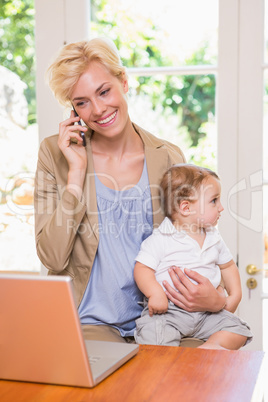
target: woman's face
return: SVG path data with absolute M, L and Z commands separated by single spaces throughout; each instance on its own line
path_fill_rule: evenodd
M 82 74 L 74 88 L 71 96 L 71 100 L 78 114 L 85 124 L 95 132 L 106 137 L 113 137 L 122 133 L 124 130 L 128 121 L 128 109 L 126 93 L 128 92 L 128 84 L 127 79 L 120 80 L 111 74 L 103 65 L 96 61 L 92 61 L 87 70 Z

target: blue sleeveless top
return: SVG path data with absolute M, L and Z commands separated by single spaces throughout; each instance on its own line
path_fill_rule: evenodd
M 149 181 L 145 159 L 142 175 L 137 185 L 127 190 L 117 191 L 107 187 L 95 176 L 98 212 L 99 234 L 99 245 L 92 269 L 91 276 L 78 311 L 82 324 L 105 325 L 111 325 L 120 331 L 121 336 L 132 336 L 135 328 L 135 321 L 140 315 L 143 307 L 138 303 L 144 298 L 134 281 L 133 272 L 136 257 L 139 251 L 141 243 L 152 233 L 153 215 Z

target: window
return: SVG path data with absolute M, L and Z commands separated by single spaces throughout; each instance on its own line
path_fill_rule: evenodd
M 218 48 L 218 2 L 214 0 L 206 0 L 201 2 L 197 0 L 168 0 L 164 2 L 133 0 L 91 0 L 91 24 L 90 37 L 99 36 L 107 36 L 113 39 L 119 49 L 123 64 L 127 67 L 130 80 L 129 107 L 132 120 L 154 134 L 172 141 L 181 147 L 189 161 L 216 168 L 217 138 L 215 120 L 215 101 L 216 79 Z
M 39 271 L 40 264 L 35 252 L 34 235 L 33 196 L 33 179 L 36 166 L 37 153 L 39 141 L 36 120 L 35 73 L 34 20 L 34 0 L 3 1 L 0 10 L 0 53 L 1 57 L 0 74 L 0 99 L 1 103 L 0 122 L 0 159 L 1 163 L 0 172 L 0 271 Z
M 264 212 L 264 228 L 265 246 L 265 250 L 264 263 L 266 264 L 266 268 L 268 268 L 268 160 L 267 156 L 268 142 L 268 1 L 266 0 L 265 3 L 265 51 L 264 62 L 265 60 L 264 69 L 264 113 L 263 136 L 263 157 L 264 167 L 263 165 L 264 173 L 264 200 L 263 204 L 265 209 Z M 268 288 L 267 291 L 268 294 Z
M 263 219 L 264 241 L 264 276 L 263 287 L 264 293 L 268 294 L 268 160 L 267 156 L 268 142 L 268 1 L 266 0 L 265 3 L 265 38 L 264 61 L 264 110 L 263 133 L 263 198 L 263 206 L 264 210 Z M 264 299 L 263 303 L 264 307 L 263 312 L 263 321 L 266 322 L 267 320 L 268 308 L 268 299 Z M 264 333 L 264 350 L 268 350 L 268 326 L 265 326 Z

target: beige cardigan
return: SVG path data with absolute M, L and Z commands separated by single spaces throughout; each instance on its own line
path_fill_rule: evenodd
M 72 277 L 78 306 L 80 303 L 88 283 L 98 245 L 98 220 L 96 194 L 92 153 L 89 139 L 87 142 L 88 164 L 82 200 L 80 201 L 66 189 L 68 169 L 67 161 L 57 145 L 58 135 L 45 138 L 40 147 L 35 182 L 35 228 L 37 253 L 41 261 L 52 275 L 68 275 Z M 134 124 L 132 124 L 144 143 L 145 154 L 152 197 L 154 227 L 158 226 L 163 218 L 160 203 L 158 185 L 163 174 L 172 164 L 185 162 L 185 158 L 180 148 L 166 141 L 157 138 Z

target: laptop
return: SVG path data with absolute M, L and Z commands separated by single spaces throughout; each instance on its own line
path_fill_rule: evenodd
M 0 379 L 35 382 L 84 387 L 93 387 L 112 373 L 137 353 L 140 347 L 135 344 L 84 340 L 75 302 L 71 278 L 66 276 L 45 276 L 2 274 L 0 278 Z

